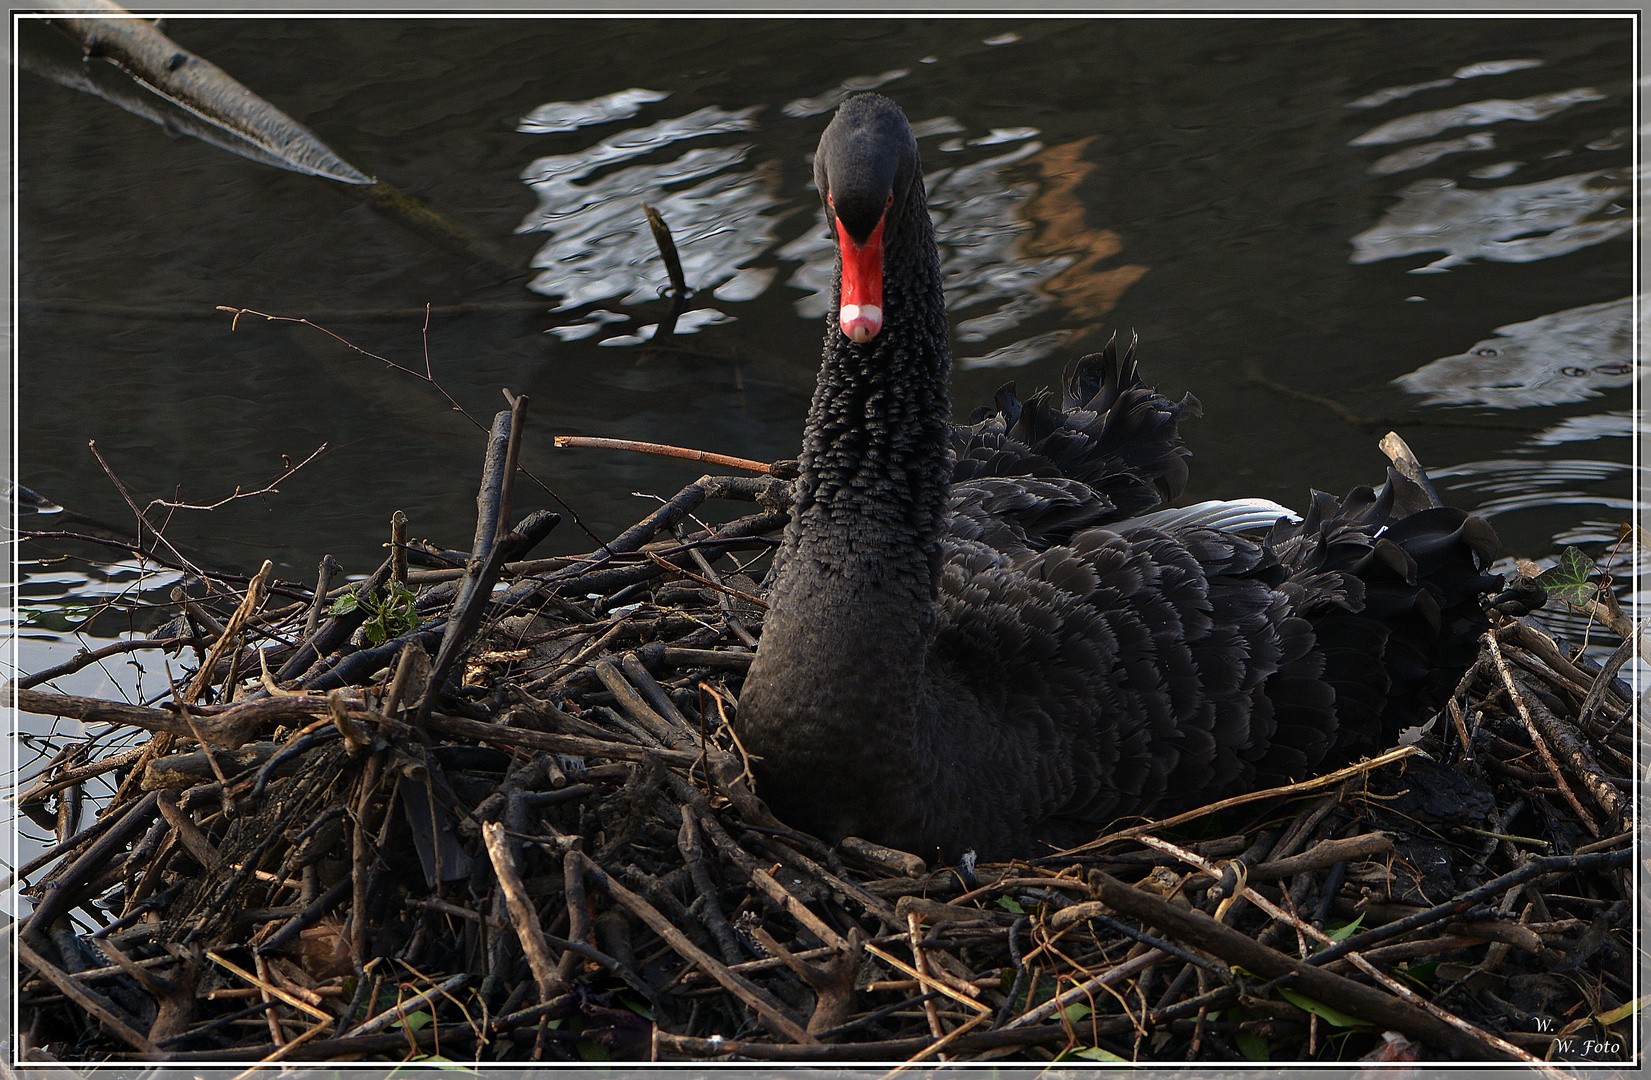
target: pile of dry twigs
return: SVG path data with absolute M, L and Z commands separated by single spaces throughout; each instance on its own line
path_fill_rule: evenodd
M 1631 1052 L 1633 700 L 1616 676 L 1628 644 L 1602 669 L 1524 618 L 1501 617 L 1448 709 L 1419 742 L 1322 778 L 1115 830 L 1078 849 L 1009 865 L 927 866 L 922 857 L 851 840 L 833 848 L 774 819 L 752 791 L 746 760 L 727 723 L 763 617 L 757 584 L 720 559 L 771 547 L 788 505 L 784 475 L 704 479 L 587 556 L 526 560 L 555 517 L 539 514 L 506 528 L 520 410 L 496 420 L 470 553 L 410 544 L 398 519 L 388 561 L 367 581 L 333 588 L 327 566 L 313 591 L 258 573 L 231 592 L 219 578 L 176 593 L 175 622 L 123 648 L 165 648 L 196 661 L 153 707 L 69 696 L 40 688 L 94 654 L 15 684 L 23 711 L 153 732 L 147 743 L 111 754 L 87 739 L 63 745 L 17 796 L 22 807 L 48 822 L 95 776 L 118 787 L 96 818 L 18 869 L 33 910 L 20 928 L 22 1046 L 24 1060 L 754 1060 L 799 1062 L 956 1060 L 1625 1060 Z M 696 529 L 689 515 L 711 497 L 755 500 L 755 513 Z

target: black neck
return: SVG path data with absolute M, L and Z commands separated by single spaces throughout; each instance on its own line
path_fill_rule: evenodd
M 892 223 L 885 251 L 883 330 L 871 341 L 859 346 L 844 336 L 836 316 L 840 266 L 822 364 L 805 432 L 794 519 L 785 539 L 786 557 L 809 550 L 834 560 L 842 555 L 880 561 L 877 577 L 892 574 L 913 584 L 925 599 L 932 598 L 933 571 L 949 485 L 949 347 L 941 280 L 931 224 L 920 181 L 906 201 L 904 219 Z

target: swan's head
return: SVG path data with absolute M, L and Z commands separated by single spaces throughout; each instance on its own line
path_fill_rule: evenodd
M 920 186 L 916 141 L 905 115 L 891 100 L 875 94 L 862 94 L 844 101 L 822 136 L 814 164 L 816 185 L 825 204 L 827 217 L 838 247 L 841 270 L 839 321 L 844 334 L 856 343 L 867 343 L 881 331 L 883 316 L 883 252 L 903 218 L 906 202 Z

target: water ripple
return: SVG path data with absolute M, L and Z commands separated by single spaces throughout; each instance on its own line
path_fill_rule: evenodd
M 1598 396 L 1605 389 L 1630 385 L 1634 376 L 1633 298 L 1623 299 L 1571 309 L 1496 328 L 1494 337 L 1480 341 L 1463 353 L 1439 359 L 1393 381 L 1410 392 L 1424 395 L 1423 404 L 1476 405 L 1507 409 L 1575 402 Z
M 539 107 L 522 120 L 516 129 L 520 132 L 536 134 L 573 131 L 584 126 L 592 126 L 632 117 L 640 110 L 641 105 L 664 100 L 670 96 L 669 92 L 634 88 L 581 102 L 553 102 Z
M 560 311 L 616 299 L 622 305 L 655 299 L 667 278 L 641 204 L 653 205 L 671 227 L 688 285 L 697 291 L 716 290 L 721 300 L 752 299 L 763 291 L 773 271 L 754 273 L 746 264 L 772 245 L 777 182 L 769 168 L 743 169 L 752 147 L 745 145 L 691 147 L 673 159 L 633 165 L 598 174 L 601 169 L 655 152 L 684 140 L 751 130 L 758 107 L 728 111 L 711 105 L 688 114 L 613 134 L 580 153 L 539 158 L 522 173 L 541 201 L 516 231 L 552 234 L 530 264 L 541 272 L 528 286 L 537 293 L 561 297 Z M 591 336 L 615 319 L 611 312 L 593 313 L 585 323 L 556 331 L 565 341 Z M 730 318 L 722 313 L 697 315 L 690 311 L 678 322 L 679 333 Z
M 1351 140 L 1350 145 L 1356 146 L 1389 144 L 1430 137 L 1455 127 L 1488 125 L 1506 120 L 1539 121 L 1555 115 L 1575 105 L 1604 99 L 1606 95 L 1591 87 L 1580 87 L 1516 100 L 1490 99 L 1400 117 L 1380 125 Z
M 1460 188 L 1454 180 L 1433 178 L 1416 181 L 1399 192 L 1400 202 L 1389 209 L 1378 224 L 1352 238 L 1354 265 L 1422 253 L 1443 252 L 1444 256 L 1412 273 L 1442 271 L 1476 257 L 1499 262 L 1527 262 L 1553 257 L 1630 234 L 1633 222 L 1625 204 L 1630 189 L 1623 172 L 1603 169 L 1515 186 L 1478 190 Z

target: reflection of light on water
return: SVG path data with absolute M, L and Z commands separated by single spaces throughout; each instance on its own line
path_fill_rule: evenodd
M 1445 256 L 1414 272 L 1440 271 L 1478 257 L 1500 262 L 1528 262 L 1561 255 L 1630 233 L 1633 222 L 1620 202 L 1630 191 L 1622 174 L 1611 169 L 1550 179 L 1526 185 L 1479 190 L 1463 189 L 1449 179 L 1421 179 L 1400 191 L 1401 201 L 1390 209 L 1376 226 L 1354 237 L 1352 263 L 1360 264 L 1426 252 L 1445 252 Z
M 572 131 L 584 126 L 592 126 L 632 117 L 640 110 L 641 105 L 666 99 L 670 93 L 634 88 L 582 102 L 552 102 L 536 109 L 521 121 L 517 131 L 534 134 Z
M 1543 61 L 1535 59 L 1516 59 L 1512 60 L 1480 62 L 1458 69 L 1451 77 L 1413 84 L 1382 89 L 1348 103 L 1347 108 L 1375 108 L 1422 91 L 1452 86 L 1459 80 L 1500 74 L 1542 66 Z
M 1553 405 L 1596 397 L 1603 389 L 1629 385 L 1633 378 L 1632 298 L 1572 309 L 1497 328 L 1496 337 L 1478 342 L 1463 354 L 1444 357 L 1393 381 L 1408 391 L 1425 395 L 1424 404 L 1478 405 L 1505 408 Z
M 893 81 L 903 78 L 909 74 L 909 69 L 894 69 L 877 75 L 851 77 L 825 93 L 811 98 L 795 99 L 782 107 L 782 112 L 789 117 L 800 118 L 823 114 L 830 111 L 852 94 L 875 89 Z
M 536 292 L 562 297 L 558 311 L 616 299 L 622 304 L 655 300 L 668 279 L 641 206 L 645 202 L 658 209 L 671 229 L 690 289 L 708 290 L 739 278 L 746 262 L 772 246 L 774 218 L 763 212 L 777 204 L 773 179 L 768 170 L 739 171 L 751 149 L 742 145 L 692 148 L 669 160 L 597 172 L 605 167 L 656 152 L 685 140 L 752 129 L 756 107 L 730 111 L 712 107 L 608 136 L 583 152 L 539 158 L 524 171 L 523 178 L 540 198 L 540 206 L 523 221 L 517 232 L 544 231 L 552 237 L 531 262 L 543 272 L 528 285 Z M 585 103 L 552 103 L 533 113 L 566 123 L 603 114 Z M 595 334 L 615 318 L 612 312 L 596 312 L 583 325 L 558 329 L 564 341 Z M 734 293 L 748 299 L 760 294 L 765 279 L 756 275 L 743 278 Z M 714 320 L 687 312 L 677 330 L 684 333 Z M 634 106 L 646 91 L 627 91 Z
M 1494 134 L 1487 132 L 1480 132 L 1454 139 L 1429 142 L 1406 148 L 1384 156 L 1366 169 L 1371 175 L 1388 175 L 1425 166 L 1449 154 L 1476 151 L 1494 148 Z
M 1605 437 L 1630 437 L 1633 430 L 1633 414 L 1626 410 L 1615 410 L 1610 412 L 1568 418 L 1525 441 L 1527 445 L 1536 446 L 1559 445 L 1568 442 L 1586 442 Z M 1639 430 L 1642 435 L 1651 434 L 1651 429 L 1642 423 Z
M 615 308 L 657 299 L 667 279 L 641 204 L 656 206 L 672 230 L 688 285 L 698 294 L 729 304 L 757 299 L 772 285 L 778 268 L 753 264 L 775 244 L 774 228 L 783 217 L 775 169 L 749 169 L 747 145 L 696 146 L 665 162 L 659 153 L 682 141 L 752 130 L 757 107 L 729 111 L 710 105 L 691 113 L 608 135 L 580 152 L 537 159 L 522 174 L 541 202 L 516 230 L 552 234 L 531 264 L 541 272 L 528 287 L 560 298 L 559 311 L 606 303 Z M 1117 233 L 1089 228 L 1074 187 L 1094 167 L 1080 156 L 1086 141 L 1045 148 L 1032 127 L 997 127 L 973 138 L 953 116 L 920 120 L 912 126 L 919 139 L 953 136 L 944 147 L 956 150 L 1020 143 L 1002 154 L 933 172 L 925 177 L 939 241 L 948 307 L 959 315 L 957 339 L 971 344 L 996 339 L 1059 304 L 1085 322 L 1062 333 L 1039 333 L 961 361 L 965 367 L 1019 367 L 1049 355 L 1101 317 L 1145 268 L 1134 266 L 1097 267 L 1122 249 Z M 821 209 L 815 208 L 816 225 L 774 253 L 799 264 L 788 283 L 807 292 L 796 308 L 806 318 L 820 318 L 827 310 L 835 257 Z M 555 102 L 540 107 L 521 123 L 522 131 L 565 132 L 629 117 L 666 94 L 634 89 L 581 102 Z M 608 346 L 648 342 L 652 326 L 615 334 L 611 328 L 632 318 L 622 311 L 592 307 L 580 322 L 550 328 L 563 342 L 593 338 Z M 822 95 L 792 101 L 782 109 L 788 116 L 807 117 L 830 111 L 849 94 L 904 77 L 904 69 L 846 80 Z M 704 306 L 681 314 L 675 332 L 685 334 L 734 317 Z M 1006 171 L 1017 166 L 1029 173 L 1012 183 Z M 648 163 L 622 164 L 652 153 Z
M 1603 100 L 1605 95 L 1590 87 L 1581 87 L 1517 100 L 1491 99 L 1400 117 L 1380 125 L 1351 140 L 1350 146 L 1382 145 L 1429 137 L 1456 127 L 1487 125 L 1509 120 L 1524 121 L 1540 121 L 1581 103 Z
M 1450 486 L 1453 490 L 1470 491 L 1495 497 L 1478 505 L 1474 512 L 1487 518 L 1515 510 L 1548 508 L 1557 505 L 1592 505 L 1627 511 L 1633 509 L 1633 499 L 1629 495 L 1630 463 L 1576 459 L 1549 460 L 1529 459 L 1496 459 L 1468 463 L 1430 471 L 1434 481 L 1457 479 Z M 1625 492 L 1622 496 L 1576 490 L 1578 485 L 1609 484 Z

